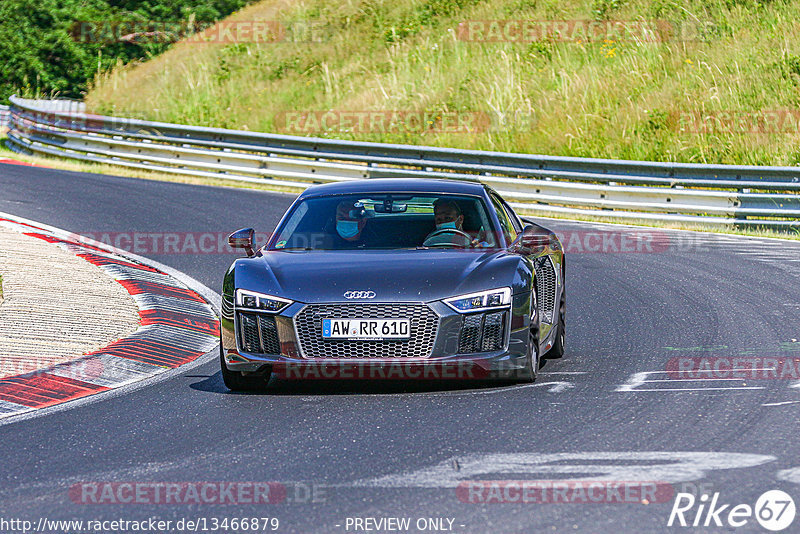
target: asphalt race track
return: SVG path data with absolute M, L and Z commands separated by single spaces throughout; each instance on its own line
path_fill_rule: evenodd
M 800 502 L 800 378 L 791 372 L 800 356 L 800 244 L 674 232 L 657 232 L 652 250 L 615 253 L 613 237 L 604 246 L 613 251 L 585 251 L 592 232 L 621 233 L 618 227 L 548 220 L 547 225 L 577 241 L 567 244 L 568 330 L 565 359 L 547 362 L 535 386 L 340 382 L 275 383 L 266 394 L 231 394 L 223 387 L 215 354 L 204 364 L 160 382 L 63 411 L 0 426 L 0 509 L 5 519 L 190 519 L 278 517 L 278 532 L 355 532 L 353 518 L 411 518 L 412 533 L 419 518 L 444 518 L 452 532 L 664 532 L 677 492 L 718 494 L 719 504 L 754 504 L 766 490 L 782 489 Z M 0 210 L 82 234 L 215 232 L 223 234 L 246 225 L 269 233 L 292 196 L 235 189 L 203 187 L 8 165 L 0 165 Z M 76 484 L 101 482 L 196 482 L 278 482 L 286 495 L 275 504 L 86 504 L 75 493 Z M 656 481 L 669 487 L 667 498 L 633 499 L 637 502 L 589 502 L 483 503 L 480 496 L 464 498 L 463 483 L 469 480 L 554 480 Z M 158 251 L 142 254 L 178 269 L 217 291 L 231 254 L 167 254 Z M 688 357 L 723 363 L 712 379 L 674 372 Z M 742 529 L 705 527 L 698 530 L 764 532 L 752 516 Z M 725 373 L 729 363 L 751 369 L 743 374 Z M 693 522 L 697 506 L 685 515 Z

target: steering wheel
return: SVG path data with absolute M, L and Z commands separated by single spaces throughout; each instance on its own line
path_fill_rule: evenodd
M 460 237 L 465 239 L 464 247 L 470 246 L 473 240 L 471 236 L 465 232 L 454 228 L 443 228 L 435 231 L 428 236 L 424 241 L 423 246 L 432 247 L 448 247 L 459 246 L 458 243 L 451 242 L 429 243 L 432 239 L 449 234 Z

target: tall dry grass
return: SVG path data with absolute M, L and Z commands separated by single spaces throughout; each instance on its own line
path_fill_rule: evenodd
M 258 131 L 276 131 L 281 112 L 316 110 L 382 110 L 473 111 L 489 114 L 492 124 L 486 131 L 470 133 L 424 131 L 354 134 L 336 129 L 316 134 L 329 137 L 559 155 L 671 161 L 792 165 L 800 163 L 800 125 L 782 124 L 780 134 L 745 131 L 695 132 L 679 119 L 684 112 L 702 117 L 725 111 L 800 110 L 800 43 L 798 27 L 800 4 L 788 1 L 708 0 L 671 1 L 477 0 L 265 0 L 230 17 L 234 20 L 279 20 L 288 26 L 304 23 L 324 28 L 326 38 L 319 42 L 246 43 L 220 45 L 180 43 L 161 56 L 140 65 L 119 67 L 98 77 L 86 101 L 92 110 L 108 114 L 142 116 L 155 120 Z M 459 21 L 498 19 L 564 20 L 573 19 L 667 21 L 677 26 L 705 29 L 698 38 L 660 42 L 608 39 L 581 42 L 471 43 L 456 37 Z

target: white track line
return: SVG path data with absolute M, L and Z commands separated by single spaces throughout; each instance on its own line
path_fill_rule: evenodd
M 763 387 L 751 387 L 724 387 L 702 388 L 666 388 L 644 389 L 635 389 L 625 390 L 623 391 L 638 392 L 671 392 L 694 391 L 704 391 L 727 390 L 755 390 L 766 389 Z M 623 390 L 617 389 L 618 392 Z
M 649 379 L 650 375 L 673 374 L 681 372 L 679 371 L 650 371 L 635 373 L 629 377 L 628 382 L 615 388 L 615 392 L 642 392 L 665 391 L 703 391 L 726 390 L 744 390 L 765 389 L 765 386 L 742 386 L 720 387 L 694 388 L 662 388 L 640 389 L 639 386 L 650 383 L 665 383 L 698 382 L 706 381 L 711 382 L 720 380 L 725 381 L 744 381 L 748 378 L 709 378 Z M 748 371 L 774 371 L 774 368 L 735 368 L 725 372 Z M 715 372 L 712 370 L 699 370 L 693 372 Z

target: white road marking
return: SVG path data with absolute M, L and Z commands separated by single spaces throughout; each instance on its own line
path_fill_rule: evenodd
M 703 382 L 722 381 L 741 381 L 746 380 L 741 378 L 693 378 L 691 379 L 657 379 L 649 380 L 645 381 L 648 383 L 669 382 L 667 383 L 684 382 L 688 382 L 699 381 Z
M 555 393 L 559 393 L 575 386 L 569 382 L 557 381 L 552 382 L 539 382 L 531 384 L 524 384 L 496 389 L 477 391 L 462 391 L 450 393 L 449 392 L 435 393 L 422 393 L 418 395 L 427 396 L 448 396 L 446 397 L 459 396 L 486 395 L 501 393 L 505 393 L 522 389 L 543 386 L 550 386 L 547 392 Z
M 777 479 L 783 480 L 797 484 L 800 484 L 800 467 L 793 468 L 782 470 L 777 473 Z
M 774 406 L 778 406 L 791 404 L 800 403 L 800 401 L 786 401 L 782 402 L 768 403 L 763 403 L 762 406 L 767 407 Z
M 694 391 L 703 391 L 726 390 L 755 390 L 766 389 L 763 387 L 751 387 L 723 387 L 701 388 L 665 388 L 641 389 L 629 390 L 635 392 L 665 392 L 663 391 L 671 392 Z
M 548 392 L 555 393 L 559 393 L 574 387 L 573 383 L 568 382 L 558 381 L 548 382 L 536 383 L 528 385 L 527 387 L 547 386 L 551 386 L 548 390 Z
M 707 470 L 734 469 L 758 466 L 775 460 L 775 456 L 722 452 L 659 452 L 591 452 L 542 454 L 538 453 L 506 453 L 472 454 L 455 458 L 449 458 L 435 465 L 409 472 L 393 474 L 355 481 L 347 486 L 378 487 L 400 487 L 456 488 L 462 483 L 485 475 L 493 479 L 523 477 L 529 481 L 560 479 L 567 479 L 566 475 L 572 475 L 577 479 L 590 479 L 594 481 L 613 481 L 679 483 L 705 478 Z M 459 470 L 452 467 L 457 459 Z
M 629 379 L 627 383 L 619 386 L 614 391 L 622 392 L 629 391 L 633 391 L 633 389 L 645 383 L 647 378 L 652 374 L 656 374 L 658 372 L 641 372 L 637 373 L 634 373 Z
M 708 378 L 650 379 L 650 375 L 674 374 L 679 371 L 651 371 L 647 372 L 638 372 L 630 376 L 627 383 L 617 386 L 614 391 L 621 392 L 642 392 L 665 391 L 675 392 L 686 391 L 739 390 L 748 390 L 765 389 L 765 386 L 739 386 L 717 387 L 689 388 L 655 388 L 647 389 L 638 387 L 645 384 L 654 383 L 673 383 L 692 382 L 739 381 L 744 381 L 747 379 L 739 378 Z M 760 371 L 774 371 L 774 368 L 744 368 L 740 369 L 732 369 L 725 372 L 747 371 L 745 372 Z M 715 372 L 712 370 L 699 370 L 693 372 L 697 373 L 704 372 Z

